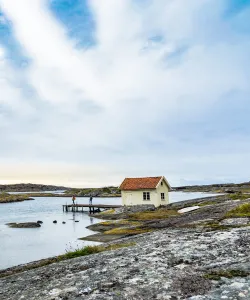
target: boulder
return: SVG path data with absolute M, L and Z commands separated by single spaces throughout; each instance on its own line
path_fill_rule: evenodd
M 43 221 L 38 220 L 37 223 L 39 224 L 43 224 Z
M 42 226 L 39 223 L 35 222 L 27 222 L 23 223 L 11 223 L 5 224 L 12 228 L 37 228 Z
M 65 220 L 64 222 L 63 220 L 62 224 L 66 224 Z
M 53 223 L 56 224 L 57 222 L 57 220 L 54 220 Z

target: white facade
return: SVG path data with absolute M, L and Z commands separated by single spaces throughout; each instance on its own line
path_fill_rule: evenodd
M 155 189 L 151 189 L 129 190 L 123 190 L 121 191 L 122 197 L 122 205 L 126 206 L 141 205 L 148 204 L 152 204 L 156 207 L 158 207 L 161 205 L 165 205 L 169 203 L 169 195 L 168 193 L 170 189 L 171 188 L 163 176 L 162 178 Z

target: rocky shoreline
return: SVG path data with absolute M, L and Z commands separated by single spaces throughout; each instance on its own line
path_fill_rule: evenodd
M 172 300 L 181 299 L 201 300 L 224 299 L 250 299 L 250 199 L 248 194 L 239 193 L 232 195 L 223 195 L 214 197 L 197 199 L 175 203 L 156 209 L 148 207 L 143 209 L 139 207 L 125 208 L 100 214 L 99 218 L 110 219 L 98 224 L 92 225 L 90 229 L 100 231 L 97 235 L 110 236 L 118 240 L 107 243 L 104 247 L 108 247 L 109 251 L 71 259 L 60 261 L 55 257 L 0 271 L 0 298 L 7 299 L 46 299 L 54 300 L 65 299 L 89 299 L 93 300 L 110 299 L 118 300 L 123 299 L 168 299 Z M 117 244 L 122 242 L 128 245 L 124 248 L 113 250 Z M 183 213 L 178 211 L 195 206 L 195 210 Z
M 135 242 L 134 246 L 74 259 L 53 264 L 2 278 L 0 282 L 0 298 L 16 300 L 23 299 L 35 300 L 84 299 L 93 300 L 112 299 L 116 300 L 125 299 L 190 299 L 194 300 L 239 299 L 249 299 L 250 293 L 250 255 L 249 251 L 250 237 L 248 228 L 236 228 L 225 231 L 208 232 L 201 229 L 184 229 L 171 228 L 124 239 L 128 242 Z

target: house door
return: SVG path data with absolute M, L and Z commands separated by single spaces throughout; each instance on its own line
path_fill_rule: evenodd
M 129 194 L 128 195 L 127 200 L 127 204 L 128 206 L 132 206 L 133 204 L 132 197 L 132 193 L 131 193 Z

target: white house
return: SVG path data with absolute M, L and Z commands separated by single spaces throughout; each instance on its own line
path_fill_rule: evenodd
M 164 176 L 159 177 L 155 177 L 133 178 L 125 178 L 120 186 L 122 197 L 122 204 L 125 206 L 152 204 L 156 206 L 154 207 L 158 207 L 161 205 L 165 205 L 169 203 L 169 197 L 168 193 L 171 188 L 168 182 Z

